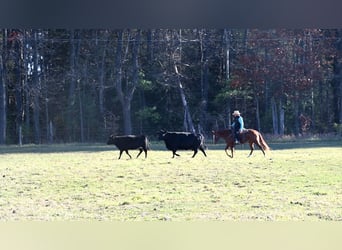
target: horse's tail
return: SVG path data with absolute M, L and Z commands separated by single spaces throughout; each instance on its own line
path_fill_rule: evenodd
M 270 150 L 270 148 L 266 142 L 260 132 L 259 134 L 260 144 L 263 149 L 263 150 L 268 151 Z

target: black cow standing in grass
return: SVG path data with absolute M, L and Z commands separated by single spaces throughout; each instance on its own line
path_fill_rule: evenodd
M 201 134 L 197 134 L 186 132 L 170 132 L 163 130 L 161 130 L 157 133 L 158 135 L 159 140 L 164 140 L 167 149 L 171 150 L 173 153 L 173 158 L 180 155 L 175 152 L 178 150 L 193 150 L 194 152 L 192 159 L 197 153 L 199 148 L 200 149 L 206 157 L 206 154 L 204 150 L 204 136 Z
M 130 154 L 128 152 L 129 149 L 139 149 L 140 151 L 137 156 L 137 159 L 143 150 L 145 153 L 145 159 L 147 156 L 147 149 L 149 149 L 148 144 L 149 146 L 149 141 L 145 135 L 141 135 L 137 136 L 135 135 L 131 135 L 117 136 L 111 135 L 108 140 L 107 143 L 108 145 L 112 145 L 114 144 L 120 151 L 119 159 L 120 159 L 123 151 L 125 151 L 127 155 L 131 158 L 132 158 Z

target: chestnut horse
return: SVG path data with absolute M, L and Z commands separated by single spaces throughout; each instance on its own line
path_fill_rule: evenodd
M 260 148 L 264 155 L 265 157 L 265 151 L 271 150 L 263 138 L 259 131 L 252 129 L 246 129 L 241 133 L 239 135 L 240 143 L 244 144 L 245 143 L 249 143 L 250 148 L 251 150 L 249 155 L 248 156 L 249 158 L 252 154 L 254 149 L 254 144 L 255 144 Z M 213 131 L 212 130 L 214 143 L 216 144 L 219 139 L 221 138 L 225 140 L 226 144 L 225 152 L 229 157 L 233 158 L 233 155 L 235 144 L 234 132 L 230 129 L 224 129 L 222 130 Z M 231 155 L 228 154 L 227 149 L 231 148 Z

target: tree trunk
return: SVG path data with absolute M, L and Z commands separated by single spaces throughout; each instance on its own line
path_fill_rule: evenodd
M 105 61 L 104 63 L 105 55 L 105 48 L 103 51 L 103 54 L 101 62 L 101 66 L 99 72 L 99 110 L 102 117 L 103 117 L 104 113 L 104 86 L 105 68 Z
M 178 35 L 177 33 L 178 40 L 175 39 L 176 42 L 175 47 L 173 50 L 174 52 L 172 55 L 172 60 L 175 73 L 176 76 L 177 86 L 178 87 L 182 103 L 184 110 L 184 117 L 183 124 L 185 131 L 195 132 L 195 129 L 192 120 L 189 108 L 187 102 L 186 97 L 181 80 L 181 75 L 178 69 L 177 64 L 181 64 L 182 52 L 182 33 L 180 29 Z
M 69 94 L 68 99 L 69 97 L 69 101 L 68 105 L 71 106 L 73 106 L 75 102 L 75 98 L 76 80 L 77 80 L 76 73 L 76 67 L 77 61 L 76 63 L 76 58 L 78 47 L 77 41 L 75 41 L 75 32 L 76 31 L 72 30 L 70 32 L 70 42 L 71 46 L 70 57 L 70 76 L 71 78 L 69 88 Z
M 16 125 L 18 133 L 18 143 L 21 147 L 22 145 L 22 131 L 23 111 L 23 87 L 21 77 L 21 70 L 20 72 L 21 65 L 20 50 L 20 46 L 16 47 L 16 62 L 15 71 L 16 91 L 15 89 L 16 95 Z
M 123 63 L 128 53 L 129 43 L 129 38 L 125 52 L 125 56 L 122 56 L 123 40 L 123 32 L 121 29 L 118 33 L 118 38 L 117 51 L 115 61 L 115 86 L 122 108 L 123 113 L 124 131 L 125 134 L 131 134 L 132 132 L 131 107 L 131 103 L 133 96 L 139 81 L 139 66 L 138 61 L 140 42 L 141 31 L 138 30 L 133 44 L 132 53 L 132 65 L 131 71 L 132 78 L 130 79 L 126 78 L 125 81 L 126 83 L 124 88 L 122 75 L 123 67 Z
M 274 135 L 279 135 L 279 125 L 278 120 L 279 122 L 278 118 L 277 105 L 274 98 L 273 99 L 272 97 L 271 102 L 272 117 L 273 131 Z
M 225 45 L 224 49 L 225 59 L 225 80 L 226 84 L 229 84 L 230 76 L 230 49 L 231 45 L 230 42 L 230 37 L 231 33 L 228 29 L 224 29 L 223 40 Z M 232 122 L 231 115 L 230 99 L 228 96 L 227 104 L 228 124 L 225 124 L 226 119 L 224 119 L 224 127 L 228 127 L 231 126 Z
M 131 108 L 131 102 L 133 98 L 134 93 L 139 83 L 139 52 L 141 36 L 141 32 L 139 29 L 134 42 L 132 52 L 132 81 L 131 88 L 126 91 L 129 93 L 127 93 L 129 105 L 126 105 L 130 107 L 129 108 L 127 115 L 127 125 L 128 127 L 126 132 L 128 133 L 132 133 L 132 129 Z
M 224 35 L 225 53 L 226 58 L 225 63 L 225 79 L 228 80 L 230 79 L 230 31 L 228 29 L 224 29 Z
M 339 124 L 341 127 L 342 123 L 342 70 L 340 70 L 340 76 L 339 91 L 339 97 L 340 95 L 339 102 Z
M 6 140 L 6 127 L 7 123 L 6 104 L 6 88 L 5 79 L 3 75 L 4 73 L 3 66 L 3 62 L 1 54 L 0 57 L 0 145 L 3 144 L 5 144 Z
M 49 106 L 49 89 L 47 83 L 47 77 L 45 77 L 49 74 L 47 71 L 47 67 L 46 69 L 45 64 L 43 64 L 42 67 L 43 67 L 44 77 L 44 92 L 45 98 L 44 102 L 45 106 L 45 117 L 46 135 L 46 140 L 48 143 L 52 143 L 50 140 L 50 130 L 49 126 L 51 121 L 50 120 L 49 115 L 50 117 Z
M 25 46 L 23 46 L 24 62 L 24 94 L 25 102 L 24 106 L 25 118 L 25 128 L 27 131 L 31 131 L 31 122 L 30 124 L 31 118 L 31 113 L 30 106 L 31 102 L 30 87 L 28 79 L 28 69 L 29 67 L 28 52 L 26 44 L 30 42 L 28 40 L 28 36 L 27 32 L 24 32 L 24 42 Z M 30 135 L 29 141 L 32 141 L 32 137 Z
M 200 39 L 201 63 L 201 91 L 200 120 L 200 128 L 205 131 L 207 130 L 207 121 L 208 113 L 207 115 L 208 101 L 208 92 L 209 86 L 208 75 L 209 71 L 208 64 L 209 64 L 208 59 L 208 51 L 207 44 L 208 40 L 207 35 L 205 30 L 202 31 L 204 32 L 200 31 L 199 35 Z
M 100 57 L 100 61 L 98 70 L 99 74 L 99 110 L 102 118 L 104 118 L 104 96 L 105 82 L 104 84 L 105 78 L 105 61 L 107 49 L 108 42 L 106 40 L 105 43 L 103 46 Z M 105 39 L 108 39 L 108 37 L 106 34 Z
M 174 68 L 176 73 L 178 86 L 180 93 L 181 98 L 184 110 L 184 128 L 186 131 L 195 132 L 195 129 L 192 120 L 189 108 L 186 100 L 186 96 L 180 79 L 180 75 L 178 71 L 178 69 L 176 65 L 174 65 Z
M 264 93 L 264 112 L 266 115 L 269 111 L 269 93 L 269 87 L 270 83 L 269 76 L 268 74 L 265 74 L 265 78 Z M 270 61 L 269 57 L 269 53 L 267 47 L 265 47 L 265 56 L 264 58 L 265 64 Z
M 336 56 L 334 62 L 333 68 L 334 72 L 333 87 L 333 92 L 334 98 L 333 96 L 335 111 L 335 119 L 334 119 L 336 123 L 341 125 L 342 123 L 342 60 L 341 56 L 342 52 L 342 30 L 338 30 L 337 33 L 338 42 L 336 42 L 336 48 L 338 52 L 339 56 Z
M 124 133 L 127 135 L 131 134 L 132 132 L 131 112 L 131 101 L 127 101 L 129 100 L 125 101 L 126 105 L 122 105 L 123 111 L 123 115 L 124 129 Z
M 227 114 L 228 118 L 228 124 L 224 124 L 225 129 L 227 127 L 229 127 L 230 129 L 232 122 L 232 115 L 231 117 L 232 111 L 230 105 L 227 105 L 227 112 L 228 116 Z M 225 119 L 224 120 L 225 122 Z
M 259 104 L 259 100 L 257 96 L 255 95 L 254 99 L 255 98 L 256 111 L 255 116 L 256 114 L 257 129 L 259 131 L 261 131 L 260 118 Z
M 147 32 L 147 54 L 148 62 L 151 66 L 152 64 L 154 50 L 153 52 L 153 30 L 149 29 Z
M 295 128 L 294 132 L 295 136 L 298 136 L 300 132 L 299 123 L 299 94 L 300 93 L 296 92 L 294 102 L 294 130 Z
M 84 131 L 84 124 L 83 107 L 82 96 L 82 92 L 81 87 L 79 82 L 78 86 L 79 85 L 78 87 L 79 91 L 78 95 L 79 107 L 79 111 L 80 127 L 80 138 L 82 144 L 85 140 Z
M 67 140 L 72 141 L 76 140 L 75 136 L 76 135 L 75 123 L 76 125 L 75 119 L 77 115 L 77 108 L 76 101 L 77 95 L 76 91 L 78 75 L 78 62 L 80 43 L 79 31 L 70 30 L 70 47 L 71 45 L 70 52 L 70 80 L 68 94 L 68 100 L 66 112 L 66 122 Z
M 33 45 L 33 108 L 34 128 L 34 140 L 35 144 L 40 144 L 41 142 L 40 118 L 40 102 L 39 104 L 40 96 L 40 80 L 38 74 L 38 67 L 39 63 L 38 52 L 38 31 L 34 30 L 36 31 L 33 31 L 34 38 Z
M 122 70 L 123 58 L 122 60 L 123 38 L 123 30 L 119 30 L 117 33 L 118 35 L 114 63 L 114 85 L 121 104 L 123 112 L 123 116 L 125 115 L 125 111 L 123 110 L 125 106 L 124 103 L 124 97 L 122 87 L 122 74 L 123 76 Z M 125 125 L 125 120 L 124 123 Z
M 260 104 L 259 102 L 258 91 L 259 93 L 257 83 L 253 81 L 253 86 L 254 100 L 256 109 L 255 116 L 256 121 L 257 125 L 257 130 L 260 131 L 261 131 L 260 118 L 260 109 L 259 104 Z
M 284 136 L 285 128 L 285 110 L 283 106 L 283 102 L 281 98 L 279 101 L 279 104 L 279 132 L 280 136 Z
M 6 96 L 5 67 L 5 54 L 7 50 L 6 48 L 7 40 L 7 33 L 5 29 L 3 29 L 2 32 L 3 41 L 2 42 L 2 47 L 3 45 L 2 51 L 0 55 L 0 145 L 5 144 L 6 142 L 6 134 L 7 118 L 6 101 L 7 97 Z
M 53 143 L 53 135 L 54 137 L 53 129 L 53 125 L 51 120 L 50 120 L 48 128 L 49 133 L 48 134 L 48 143 L 51 144 Z
M 334 77 L 331 83 L 333 98 L 332 96 L 333 106 L 333 110 L 334 118 L 333 122 L 336 123 L 341 123 L 342 119 L 341 118 L 341 111 L 342 97 L 340 96 L 341 92 L 341 90 L 342 80 L 340 79 L 342 74 L 342 68 L 338 58 L 335 58 L 333 63 L 333 67 Z

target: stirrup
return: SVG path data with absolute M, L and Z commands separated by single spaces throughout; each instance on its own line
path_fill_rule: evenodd
M 239 144 L 239 141 L 237 140 L 235 140 L 235 144 Z

